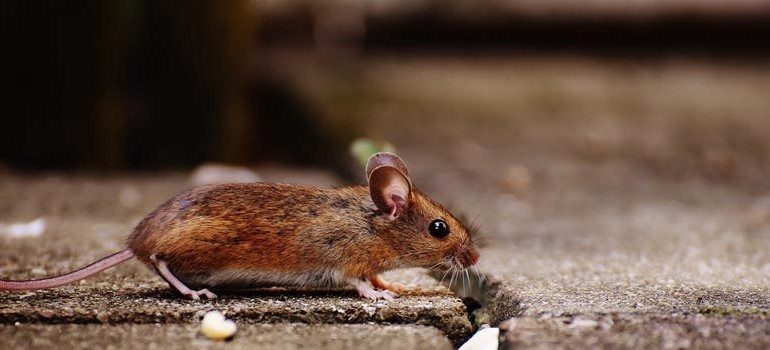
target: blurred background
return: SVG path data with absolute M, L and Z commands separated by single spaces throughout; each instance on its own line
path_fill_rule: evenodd
M 32 197 L 57 203 L 75 213 L 106 210 L 134 220 L 188 183 L 161 177 L 165 174 L 187 174 L 202 164 L 239 165 L 252 169 L 270 163 L 301 170 L 297 173 L 257 171 L 253 179 L 335 185 L 364 181 L 348 148 L 359 137 L 391 143 L 412 167 L 416 184 L 471 218 L 481 215 L 493 237 L 543 236 L 530 230 L 558 217 L 577 216 L 586 208 L 627 208 L 649 202 L 657 212 L 662 202 L 694 207 L 703 215 L 729 208 L 749 213 L 751 228 L 770 223 L 770 136 L 770 2 L 757 0 L 583 1 L 280 1 L 176 2 L 135 0 L 131 1 L 2 2 L 3 129 L 0 145 L 3 202 L 0 209 L 7 221 L 53 214 Z M 93 185 L 99 190 L 83 197 L 68 193 Z
M 122 171 L 189 168 L 206 161 L 248 164 L 270 161 L 323 166 L 349 177 L 347 145 L 356 136 L 384 138 L 404 147 L 416 144 L 439 153 L 471 152 L 477 144 L 500 150 L 504 160 L 577 156 L 591 162 L 618 160 L 635 163 L 644 170 L 674 176 L 689 174 L 763 182 L 767 165 L 770 124 L 768 58 L 770 26 L 770 3 L 756 0 L 590 1 L 298 1 L 198 1 L 182 5 L 165 1 L 2 2 L 3 135 L 0 139 L 0 163 L 12 169 Z

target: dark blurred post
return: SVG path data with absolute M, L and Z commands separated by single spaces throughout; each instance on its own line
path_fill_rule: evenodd
M 133 163 L 141 167 L 153 167 L 161 165 L 194 165 L 202 160 L 241 162 L 250 159 L 252 153 L 248 141 L 254 126 L 245 106 L 245 87 L 251 75 L 248 64 L 254 57 L 254 36 L 255 14 L 248 1 L 199 1 L 180 4 L 168 2 L 144 1 L 143 32 L 140 36 L 142 45 L 138 48 L 134 68 L 138 73 L 133 82 L 135 98 L 140 109 L 134 128 L 132 151 Z
M 3 134 L 0 140 L 0 161 L 27 168 L 75 168 L 84 167 L 108 170 L 131 167 L 184 166 L 194 165 L 203 160 L 244 161 L 251 155 L 247 142 L 252 125 L 244 103 L 244 88 L 250 76 L 248 62 L 253 57 L 255 12 L 248 1 L 198 1 L 179 4 L 161 1 L 88 1 L 44 2 L 11 1 L 0 4 L 4 50 L 1 68 L 3 76 Z
M 136 6 L 131 2 L 95 1 L 93 5 L 95 16 L 95 38 L 97 68 L 95 80 L 95 97 L 93 111 L 90 116 L 94 125 L 92 143 L 88 149 L 82 150 L 84 162 L 106 169 L 115 169 L 127 166 L 126 162 L 128 117 L 126 109 L 127 105 L 126 80 L 127 55 L 135 32 Z M 78 52 L 72 53 L 76 60 Z
M 253 160 L 254 154 L 249 138 L 254 137 L 253 133 L 255 126 L 253 122 L 256 117 L 248 110 L 245 90 L 251 77 L 251 64 L 255 54 L 255 14 L 248 1 L 228 1 L 224 2 L 213 2 L 208 5 L 220 10 L 216 15 L 216 19 L 229 35 L 226 36 L 222 55 L 225 61 L 223 67 L 227 68 L 229 82 L 223 82 L 223 129 L 220 133 L 222 151 L 219 158 L 227 162 L 242 163 Z

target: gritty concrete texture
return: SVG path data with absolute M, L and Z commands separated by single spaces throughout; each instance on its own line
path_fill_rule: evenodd
M 479 268 L 496 276 L 495 292 L 498 298 L 503 297 L 512 308 L 483 309 L 475 312 L 489 311 L 485 317 L 495 320 L 513 316 L 513 323 L 522 327 L 506 330 L 505 340 L 511 344 L 544 348 L 555 347 L 582 347 L 671 348 L 692 347 L 765 348 L 770 338 L 770 257 L 766 248 L 770 245 L 770 236 L 767 224 L 756 224 L 748 213 L 758 197 L 738 190 L 734 193 L 706 182 L 697 182 L 678 187 L 665 183 L 647 184 L 643 192 L 631 185 L 621 197 L 613 198 L 614 194 L 589 194 L 592 189 L 587 183 L 583 194 L 573 192 L 564 200 L 541 198 L 526 200 L 498 197 L 498 209 L 506 211 L 504 204 L 529 211 L 524 217 L 501 219 L 497 223 L 510 233 L 506 247 L 487 246 Z M 586 330 L 578 330 L 568 325 L 573 318 L 595 320 L 598 316 L 615 321 Z
M 770 317 L 757 315 L 739 315 L 723 317 L 700 315 L 617 314 L 612 314 L 571 316 L 567 317 L 514 318 L 501 325 L 504 330 L 505 347 L 512 348 L 559 349 L 564 348 L 649 348 L 672 349 L 692 348 L 701 349 L 767 349 L 770 345 Z
M 472 330 L 463 303 L 445 292 L 424 293 L 420 295 L 405 296 L 389 301 L 373 301 L 361 298 L 352 291 L 341 290 L 331 291 L 291 291 L 279 290 L 249 291 L 228 294 L 220 292 L 220 298 L 214 301 L 196 301 L 181 299 L 167 289 L 147 286 L 134 287 L 106 284 L 93 287 L 79 287 L 24 293 L 0 293 L 0 324 L 27 323 L 188 323 L 196 321 L 207 311 L 215 309 L 226 313 L 228 318 L 239 322 L 254 323 L 301 322 L 311 324 L 363 324 L 367 323 L 428 325 L 436 327 L 450 338 L 456 340 L 468 336 Z
M 721 194 L 705 184 L 696 190 L 711 193 L 708 197 L 718 197 L 694 204 L 668 197 L 688 191 L 660 185 L 647 191 L 662 191 L 656 199 L 642 197 L 620 201 L 610 199 L 564 209 L 557 203 L 529 203 L 530 217 L 522 220 L 509 219 L 512 242 L 504 249 L 487 247 L 480 268 L 502 279 L 511 296 L 520 300 L 524 315 L 534 316 L 545 313 L 557 314 L 572 314 L 586 312 L 610 313 L 695 312 L 711 308 L 729 308 L 737 310 L 770 309 L 770 254 L 766 248 L 770 245 L 770 236 L 767 225 L 753 228 L 745 210 L 752 200 L 739 194 Z M 510 198 L 511 206 L 517 201 Z
M 180 325 L 142 324 L 99 325 L 95 324 L 85 325 L 68 324 L 58 325 L 25 324 L 19 325 L 0 325 L 0 347 L 7 349 L 93 349 L 116 348 L 155 349 L 359 349 L 365 344 L 366 349 L 451 349 L 452 345 L 441 332 L 434 328 L 425 326 L 399 325 L 385 326 L 368 324 L 348 325 L 312 325 L 292 323 L 278 324 L 239 324 L 237 334 L 229 341 L 212 341 L 201 335 L 197 324 Z

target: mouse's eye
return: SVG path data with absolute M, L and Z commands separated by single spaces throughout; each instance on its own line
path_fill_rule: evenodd
M 436 238 L 445 238 L 450 232 L 449 228 L 446 222 L 440 219 L 437 219 L 430 222 L 428 229 L 430 235 Z

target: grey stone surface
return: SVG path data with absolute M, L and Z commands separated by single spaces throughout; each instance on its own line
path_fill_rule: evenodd
M 767 349 L 770 345 L 770 320 L 767 315 L 697 315 L 623 314 L 612 314 L 530 318 L 532 317 L 514 318 L 501 325 L 504 329 L 505 346 L 511 348 L 561 349 L 574 348 L 636 348 L 681 349 L 685 348 L 706 349 Z
M 437 328 L 452 339 L 457 340 L 467 336 L 472 330 L 462 301 L 444 292 L 423 292 L 397 298 L 391 301 L 372 301 L 360 297 L 352 291 L 346 290 L 318 291 L 290 291 L 279 289 L 221 293 L 219 299 L 212 301 L 197 301 L 182 299 L 164 287 L 144 286 L 131 286 L 103 283 L 93 286 L 73 287 L 24 293 L 0 293 L 0 324 L 27 323 L 104 323 L 108 324 L 125 323 L 193 323 L 207 311 L 215 309 L 226 313 L 227 317 L 240 322 L 257 323 L 301 322 L 311 324 L 363 324 L 368 323 L 429 325 Z
M 197 324 L 131 324 L 109 325 L 95 324 L 83 325 L 73 324 L 55 325 L 33 324 L 11 325 L 0 325 L 0 346 L 4 349 L 95 349 L 120 348 L 147 349 L 353 349 L 367 348 L 374 349 L 451 349 L 452 345 L 440 331 L 432 327 L 408 325 L 396 325 L 388 326 L 368 324 L 348 325 L 312 325 L 293 323 L 267 324 L 245 324 L 239 323 L 237 332 L 233 338 L 227 341 L 213 341 L 201 335 Z

